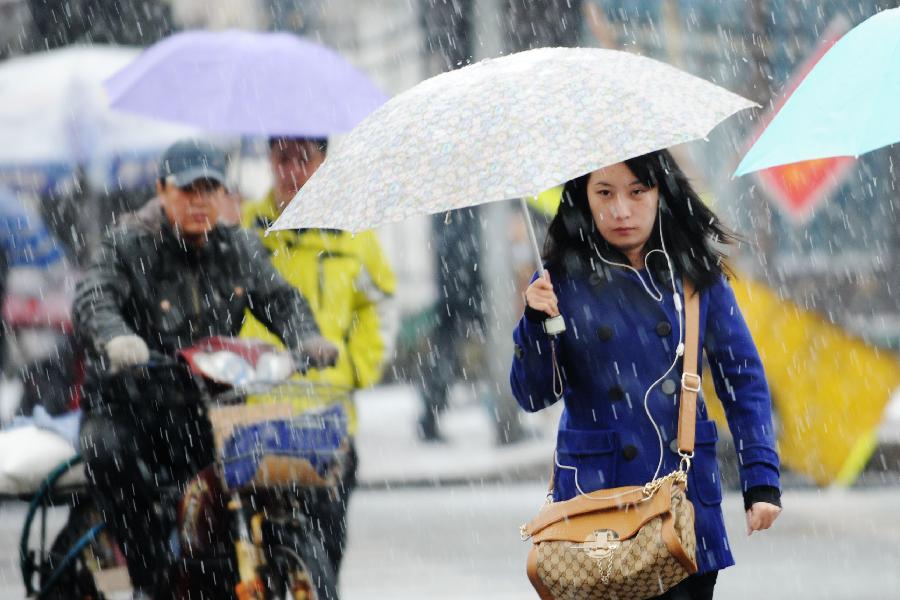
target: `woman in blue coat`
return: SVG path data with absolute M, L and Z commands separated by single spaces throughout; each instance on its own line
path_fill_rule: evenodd
M 563 399 L 564 406 L 558 433 L 552 497 L 556 502 L 599 489 L 644 484 L 679 467 L 676 439 L 681 367 L 679 344 L 684 342 L 683 279 L 689 280 L 700 295 L 700 348 L 705 349 L 717 394 L 723 403 L 737 452 L 749 533 L 769 528 L 780 512 L 779 460 L 775 448 L 769 392 L 759 355 L 723 271 L 722 255 L 716 247 L 734 238 L 701 201 L 668 151 L 659 151 L 604 168 L 566 183 L 559 211 L 550 226 L 544 250 L 546 274 L 535 278 L 525 293 L 526 310 L 514 333 L 515 353 L 511 374 L 512 390 L 523 410 L 534 412 Z M 715 449 L 718 432 L 701 397 L 698 401 L 695 454 L 689 474 L 688 495 L 695 508 L 698 572 L 659 598 L 711 599 L 718 570 L 734 564 L 721 511 L 722 493 Z M 543 320 L 561 313 L 567 330 L 554 339 L 543 331 Z

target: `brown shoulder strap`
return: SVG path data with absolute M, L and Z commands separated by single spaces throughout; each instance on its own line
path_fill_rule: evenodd
M 683 291 L 685 299 L 685 345 L 683 358 L 682 379 L 682 388 L 679 411 L 677 440 L 680 452 L 690 455 L 694 451 L 695 441 L 697 395 L 700 390 L 700 377 L 697 373 L 697 369 L 699 353 L 699 302 L 700 294 L 695 292 L 693 285 L 689 280 L 683 279 Z M 548 495 L 553 494 L 553 483 L 555 467 L 555 455 L 551 468 Z
M 681 392 L 677 435 L 679 451 L 685 454 L 691 454 L 694 450 L 695 438 L 697 395 L 700 389 L 700 377 L 697 372 L 699 352 L 699 298 L 700 294 L 695 292 L 693 284 L 685 278 L 683 284 L 683 291 L 685 299 L 685 345 L 682 366 L 682 388 Z

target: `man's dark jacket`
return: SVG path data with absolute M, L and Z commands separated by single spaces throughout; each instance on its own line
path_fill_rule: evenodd
M 245 309 L 282 338 L 288 348 L 298 350 L 302 340 L 319 332 L 304 298 L 275 271 L 256 235 L 235 227 L 217 226 L 209 233 L 206 243 L 199 247 L 190 246 L 176 235 L 156 200 L 151 202 L 106 235 L 76 290 L 73 312 L 75 330 L 88 352 L 93 373 L 104 370 L 106 358 L 104 349 L 107 342 L 117 336 L 135 334 L 143 338 L 151 350 L 168 356 L 202 338 L 218 335 L 237 335 L 241 328 Z

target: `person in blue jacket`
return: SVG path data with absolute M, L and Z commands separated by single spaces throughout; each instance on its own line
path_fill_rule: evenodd
M 30 268 L 42 270 L 45 274 L 52 269 L 63 266 L 65 259 L 62 249 L 56 239 L 48 229 L 41 215 L 25 205 L 19 195 L 11 189 L 0 184 L 0 309 L 4 304 L 6 298 L 7 282 L 10 271 L 17 268 Z M 0 324 L 0 373 L 5 367 L 8 327 Z M 27 408 L 29 412 L 37 399 L 27 392 L 34 386 L 33 377 L 31 382 L 25 381 L 26 396 L 20 409 Z M 59 360 L 54 364 L 50 365 L 40 364 L 46 369 L 59 371 Z M 47 401 L 44 407 L 49 407 L 55 403 Z M 35 365 L 25 365 L 28 370 Z M 59 396 L 52 392 L 50 396 Z
M 643 484 L 677 469 L 680 459 L 676 445 L 678 405 L 681 376 L 680 344 L 684 342 L 683 279 L 689 280 L 700 297 L 700 348 L 705 349 L 717 394 L 722 401 L 738 455 L 748 534 L 769 528 L 780 513 L 779 459 L 775 449 L 770 393 L 758 353 L 726 277 L 720 246 L 735 239 L 697 195 L 669 152 L 664 149 L 595 171 L 565 183 L 560 209 L 550 225 L 543 252 L 546 271 L 533 279 L 525 293 L 526 309 L 514 332 L 515 352 L 511 373 L 512 392 L 523 409 L 533 413 L 562 399 L 565 404 L 558 429 L 552 500 L 559 501 L 600 489 Z M 659 598 L 711 599 L 718 571 L 734 564 L 721 509 L 722 493 L 715 449 L 718 430 L 698 397 L 695 453 L 689 474 L 688 495 L 695 508 L 698 572 Z M 562 314 L 567 328 L 555 338 L 544 332 L 543 320 Z

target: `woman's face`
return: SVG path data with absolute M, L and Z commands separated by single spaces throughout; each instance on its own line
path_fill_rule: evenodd
M 592 172 L 588 178 L 587 193 L 590 208 L 596 228 L 607 242 L 627 256 L 633 265 L 643 266 L 643 257 L 642 250 L 651 235 L 658 211 L 659 196 L 658 187 L 650 188 L 640 182 L 625 163 L 618 163 Z

